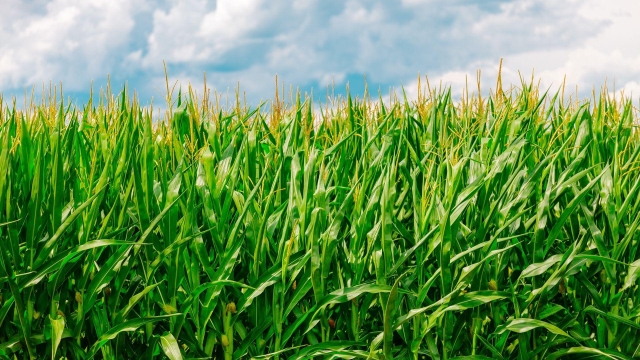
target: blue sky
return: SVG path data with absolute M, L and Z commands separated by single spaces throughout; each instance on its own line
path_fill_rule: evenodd
M 390 88 L 404 86 L 409 96 L 415 96 L 418 73 L 428 76 L 431 83 L 450 84 L 455 95 L 461 92 L 467 75 L 472 84 L 478 68 L 487 87 L 495 83 L 499 60 L 504 57 L 503 80 L 507 83 L 519 83 L 519 70 L 527 80 L 535 67 L 535 76 L 545 86 L 558 87 L 566 74 L 568 86 L 585 94 L 607 82 L 610 88 L 623 89 L 637 99 L 640 94 L 640 47 L 636 38 L 640 32 L 640 2 L 636 0 L 591 0 L 569 1 L 547 0 L 433 0 L 371 1 L 301 0 L 294 1 L 228 0 L 211 1 L 193 0 L 172 1 L 132 0 L 1 0 L 0 5 L 0 90 L 5 96 L 20 95 L 35 85 L 38 93 L 43 84 L 62 82 L 66 93 L 80 102 L 86 100 L 92 81 L 96 89 L 104 85 L 109 74 L 114 88 L 120 88 L 124 82 L 137 91 L 143 103 L 162 103 L 165 94 L 163 59 L 167 64 L 171 81 L 201 89 L 205 71 L 208 86 L 222 92 L 233 91 L 239 81 L 251 105 L 273 97 L 275 73 L 284 84 L 313 92 L 316 99 L 324 97 L 329 85 L 334 84 L 337 93 L 343 94 L 347 81 L 353 93 L 362 94 L 365 74 L 370 92 L 386 94 Z

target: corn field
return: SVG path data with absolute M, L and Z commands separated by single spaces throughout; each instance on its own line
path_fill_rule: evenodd
M 125 89 L 115 95 L 108 89 L 82 106 L 67 102 L 58 89 L 23 106 L 0 99 L 0 359 L 477 359 L 640 358 L 640 231 L 640 139 L 633 101 L 602 94 L 583 101 L 567 100 L 562 90 L 553 93 L 524 82 L 515 90 L 482 96 L 476 92 L 454 101 L 448 88 L 420 92 L 416 101 L 394 96 L 390 100 L 344 97 L 323 108 L 306 95 L 276 93 L 275 100 L 252 109 L 238 99 L 222 107 L 219 97 L 206 93 L 168 91 L 168 110 L 160 118 Z

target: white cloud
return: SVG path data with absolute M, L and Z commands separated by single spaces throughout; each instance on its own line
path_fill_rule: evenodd
M 72 87 L 85 86 L 95 77 L 104 76 L 107 71 L 119 62 L 118 53 L 121 47 L 126 44 L 129 33 L 134 25 L 133 15 L 136 7 L 144 5 L 141 1 L 111 0 L 94 0 L 90 1 L 68 0 L 56 0 L 39 4 L 38 12 L 27 3 L 13 0 L 6 6 L 12 10 L 8 12 L 0 11 L 0 22 L 9 26 L 0 27 L 0 88 L 14 88 L 64 79 L 66 86 Z
M 411 7 L 428 4 L 428 3 L 432 1 L 433 0 L 401 0 L 402 5 L 409 7 Z
M 475 88 L 476 69 L 483 69 L 483 84 L 494 85 L 499 59 L 504 58 L 503 81 L 520 83 L 518 69 L 528 79 L 533 68 L 544 84 L 559 85 L 566 74 L 568 83 L 587 89 L 602 83 L 606 77 L 620 88 L 636 89 L 640 71 L 640 49 L 631 45 L 640 29 L 640 3 L 634 0 L 586 1 L 524 0 L 405 0 L 400 3 L 377 0 L 305 0 L 292 2 L 281 0 L 181 0 L 173 2 L 161 0 L 49 0 L 30 1 L 5 0 L 9 5 L 0 5 L 0 89 L 13 90 L 51 80 L 63 80 L 66 89 L 87 90 L 90 79 L 118 73 L 117 81 L 127 81 L 141 93 L 142 98 L 158 97 L 157 89 L 164 89 L 163 60 L 167 62 L 171 79 L 200 81 L 206 71 L 209 85 L 224 91 L 235 88 L 238 80 L 252 103 L 273 96 L 273 78 L 277 73 L 282 82 L 321 94 L 333 83 L 339 91 L 348 80 L 353 85 L 366 73 L 371 92 L 402 84 L 410 95 L 418 73 L 428 74 L 433 86 L 441 80 L 452 85 L 455 96 L 461 93 L 466 77 Z
M 627 97 L 631 97 L 634 100 L 636 105 L 639 100 L 640 96 L 640 82 L 634 81 L 629 81 L 624 84 L 620 90 L 620 93 Z
M 596 0 L 570 3 L 525 0 L 501 6 L 503 11 L 486 18 L 473 26 L 475 32 L 500 44 L 496 49 L 504 51 L 499 57 L 504 57 L 502 76 L 504 84 L 519 84 L 521 75 L 528 82 L 534 69 L 536 77 L 544 88 L 558 89 L 566 78 L 567 91 L 575 92 L 576 85 L 581 98 L 590 96 L 593 88 L 597 91 L 606 82 L 611 91 L 615 85 L 616 90 L 624 89 L 626 95 L 632 95 L 637 99 L 640 94 L 637 80 L 640 76 L 640 48 L 633 46 L 635 34 L 640 33 L 640 3 L 628 0 L 616 0 L 604 3 Z M 593 26 L 589 21 L 596 21 L 596 34 L 580 40 L 564 42 L 562 46 L 538 46 L 530 50 L 518 48 L 510 53 L 506 44 L 515 41 L 535 43 L 537 36 L 559 33 L 566 38 L 572 36 L 570 29 L 571 22 L 564 21 L 564 25 L 557 22 L 551 24 L 543 18 L 528 18 L 526 14 L 535 6 L 547 7 L 563 18 L 572 19 L 576 13 Z M 453 94 L 460 95 L 464 86 L 464 76 L 469 76 L 469 82 L 475 84 L 475 73 L 478 68 L 482 69 L 482 82 L 488 87 L 495 88 L 499 58 L 472 61 L 459 69 L 430 74 L 432 82 L 441 80 L 451 85 Z M 533 30 L 531 35 L 517 35 L 526 29 Z M 412 81 L 410 86 L 416 87 L 418 82 Z M 539 25 L 531 26 L 533 21 L 538 21 Z M 412 92 L 417 95 L 417 89 Z

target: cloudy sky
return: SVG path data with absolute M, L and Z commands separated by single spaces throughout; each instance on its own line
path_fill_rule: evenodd
M 65 94 L 86 102 L 92 81 L 97 89 L 104 85 L 109 74 L 114 87 L 120 87 L 126 82 L 139 93 L 143 103 L 154 97 L 157 104 L 165 95 L 163 60 L 167 63 L 170 79 L 201 88 L 205 71 L 209 86 L 223 92 L 234 89 L 238 82 L 252 104 L 273 97 L 275 73 L 284 83 L 313 93 L 318 98 L 325 95 L 328 85 L 334 84 L 337 93 L 343 93 L 347 82 L 355 94 L 363 93 L 365 74 L 370 91 L 386 93 L 392 88 L 405 87 L 410 95 L 415 94 L 417 73 L 428 76 L 432 84 L 441 81 L 452 86 L 454 93 L 460 93 L 468 74 L 470 82 L 475 81 L 476 70 L 481 68 L 485 84 L 494 84 L 500 58 L 504 58 L 503 75 L 504 82 L 519 83 L 518 70 L 529 79 L 533 70 L 544 86 L 558 87 L 566 74 L 567 84 L 589 93 L 593 87 L 599 88 L 607 78 L 609 88 L 624 89 L 636 99 L 640 93 L 640 45 L 640 0 L 404 0 L 400 1 L 370 0 L 222 0 L 214 1 L 192 0 L 0 0 L 0 90 L 5 96 L 22 94 L 51 81 L 64 83 Z

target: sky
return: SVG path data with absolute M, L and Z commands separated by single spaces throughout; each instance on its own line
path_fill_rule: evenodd
M 313 94 L 316 99 L 324 99 L 330 86 L 336 94 L 345 94 L 347 83 L 353 95 L 363 95 L 365 76 L 369 92 L 384 95 L 403 87 L 410 97 L 417 95 L 417 75 L 428 76 L 430 83 L 451 86 L 454 95 L 460 95 L 467 80 L 474 85 L 478 68 L 487 89 L 495 84 L 499 63 L 503 57 L 502 78 L 504 84 L 520 84 L 520 77 L 538 79 L 545 88 L 557 89 L 565 77 L 567 86 L 586 96 L 606 82 L 610 89 L 622 90 L 637 100 L 640 95 L 640 44 L 640 0 L 400 0 L 295 0 L 223 0 L 213 1 L 191 0 L 0 0 L 0 94 L 19 97 L 35 86 L 37 95 L 44 84 L 62 83 L 66 95 L 81 103 L 87 101 L 92 84 L 95 92 L 106 85 L 108 75 L 113 88 L 121 89 L 124 84 L 136 91 L 143 104 L 163 102 L 166 93 L 164 62 L 171 82 L 185 88 L 190 82 L 196 90 L 202 89 L 205 72 L 208 88 L 232 95 L 238 83 L 249 104 L 257 105 L 260 101 L 273 98 L 276 73 L 287 90 L 292 88 Z

